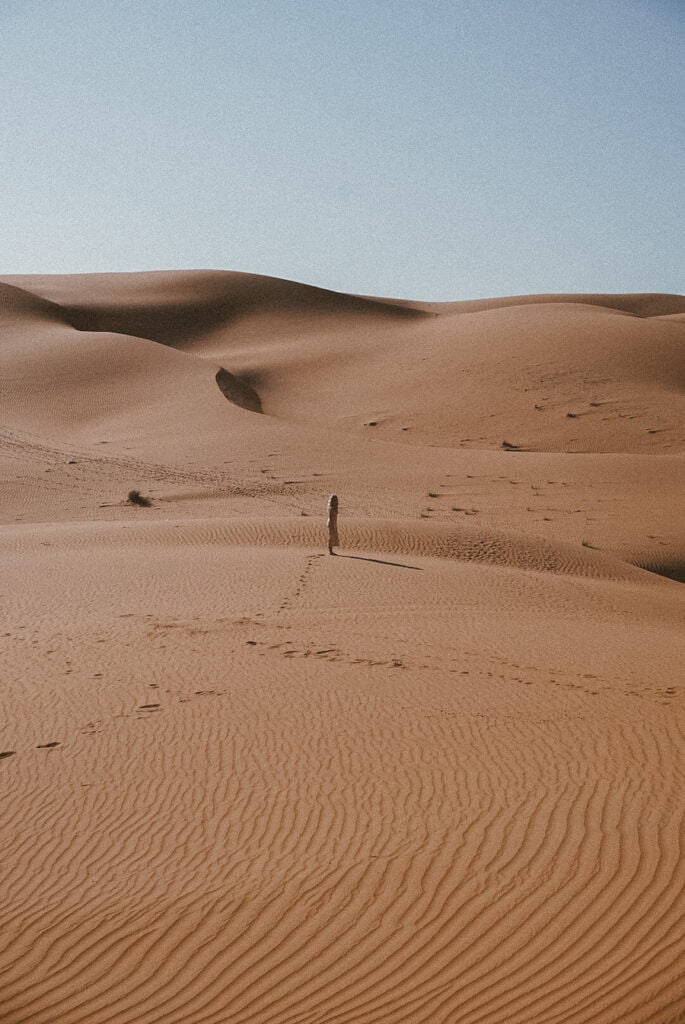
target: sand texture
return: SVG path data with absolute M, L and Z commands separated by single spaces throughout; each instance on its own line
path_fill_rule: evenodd
M 255 275 L 200 271 L 7 278 L 0 280 L 0 797 L 0 1024 L 677 1024 L 685 1020 L 685 859 L 683 849 L 685 694 L 685 298 L 671 295 L 559 295 L 434 304 L 351 296 Z M 339 555 L 326 554 L 326 503 L 331 492 L 340 495 Z M 134 488 L 151 502 L 145 507 L 126 501 Z

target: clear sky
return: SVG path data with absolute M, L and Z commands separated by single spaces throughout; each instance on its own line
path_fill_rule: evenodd
M 559 291 L 685 291 L 685 2 L 681 0 L 3 0 L 0 4 L 0 273 L 59 273 L 184 268 L 240 270 L 289 278 L 342 291 L 441 300 Z

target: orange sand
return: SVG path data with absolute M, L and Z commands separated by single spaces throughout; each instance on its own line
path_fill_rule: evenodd
M 685 1019 L 685 859 L 682 855 L 685 614 L 684 452 L 685 298 L 665 295 L 541 296 L 446 304 L 413 303 L 338 294 L 283 281 L 229 272 L 6 277 L 0 282 L 1 680 L 0 1024 L 675 1024 Z M 326 556 L 326 499 L 340 494 L 341 556 Z M 125 501 L 133 487 L 152 499 L 149 509 Z

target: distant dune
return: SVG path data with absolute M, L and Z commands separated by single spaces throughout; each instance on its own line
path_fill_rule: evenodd
M 669 295 L 540 295 L 433 304 L 347 294 L 241 273 L 190 271 L 41 277 L 9 276 L 0 280 L 0 547 L 2 619 L 0 774 L 5 810 L 1 843 L 0 1024 L 672 1024 L 685 1019 L 685 861 L 682 856 L 685 710 L 685 531 L 685 297 Z M 339 495 L 341 550 L 326 555 L 325 507 L 332 491 Z M 146 508 L 126 500 L 133 488 L 151 501 Z
M 207 377 L 209 366 L 222 367 L 257 394 L 263 411 L 292 422 L 318 423 L 324 409 L 330 425 L 363 433 L 373 423 L 376 434 L 387 440 L 452 447 L 500 448 L 505 441 L 528 450 L 668 454 L 682 451 L 685 439 L 678 420 L 685 381 L 685 359 L 679 315 L 685 314 L 685 298 L 667 295 L 519 297 L 482 302 L 411 304 L 342 295 L 303 285 L 245 274 L 172 272 L 44 278 L 11 278 L 11 303 L 33 321 L 42 314 L 46 323 L 40 347 L 33 323 L 32 357 L 44 359 L 46 373 L 68 365 L 64 345 L 78 344 L 81 372 L 102 380 L 102 361 L 124 388 L 124 416 L 129 386 L 140 374 L 147 388 L 155 359 L 159 361 L 158 379 L 172 376 L 179 385 L 193 373 L 189 363 L 173 359 L 159 346 L 131 345 L 125 338 L 147 339 L 193 356 Z M 22 390 L 19 401 L 25 415 L 27 404 Z

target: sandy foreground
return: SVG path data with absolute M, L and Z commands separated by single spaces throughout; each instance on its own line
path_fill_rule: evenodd
M 0 1023 L 15 1024 L 675 1024 L 685 1020 L 685 859 L 683 852 L 685 693 L 685 412 L 685 297 L 662 295 L 533 296 L 446 305 L 354 297 L 244 273 L 202 272 L 3 278 L 0 284 L 0 799 Z M 325 506 L 330 492 L 340 495 L 340 553 L 326 555 Z M 133 487 L 152 501 L 146 509 L 126 502 Z

